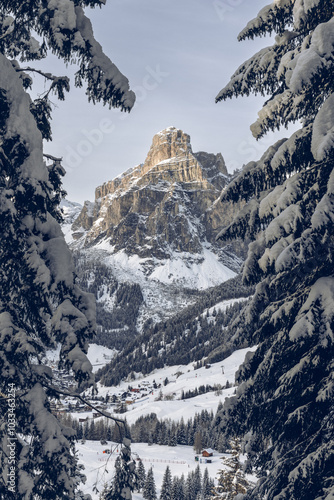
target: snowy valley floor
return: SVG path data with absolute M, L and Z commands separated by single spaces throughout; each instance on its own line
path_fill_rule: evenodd
M 224 389 L 220 395 L 214 392 L 210 392 L 196 397 L 184 400 L 180 399 L 182 391 L 188 391 L 200 386 L 208 384 L 212 385 L 217 384 L 225 385 L 227 381 L 233 384 L 235 372 L 243 361 L 247 352 L 256 348 L 240 349 L 223 361 L 213 364 L 208 368 L 201 368 L 194 371 L 194 364 L 173 366 L 158 370 L 145 377 L 139 377 L 134 381 L 130 381 L 133 387 L 145 383 L 151 385 L 154 379 L 158 385 L 168 378 L 169 382 L 166 386 L 162 384 L 161 389 L 156 389 L 128 406 L 128 410 L 124 415 L 114 414 L 118 417 L 126 417 L 127 423 L 132 424 L 141 416 L 154 412 L 159 419 L 170 419 L 178 422 L 183 417 L 185 421 L 205 409 L 216 413 L 219 402 L 234 394 L 235 387 Z M 152 465 L 158 493 L 159 496 L 163 475 L 168 464 L 173 475 L 186 475 L 198 465 L 193 447 L 189 446 L 168 447 L 154 444 L 150 446 L 146 443 L 133 443 L 131 447 L 134 457 L 141 457 L 147 472 Z M 83 488 L 84 493 L 91 493 L 93 500 L 98 500 L 104 484 L 112 479 L 115 460 L 118 454 L 117 447 L 110 445 L 101 445 L 99 441 L 87 441 L 83 444 L 78 441 L 77 448 L 80 463 L 84 465 L 87 481 Z M 210 464 L 200 463 L 202 474 L 207 466 L 210 477 L 214 478 L 217 485 L 217 472 L 222 469 L 222 457 L 228 455 L 215 451 Z M 129 382 L 122 382 L 118 387 L 104 387 L 99 384 L 99 396 L 117 394 L 128 389 Z M 94 363 L 103 353 L 103 348 L 96 346 L 92 351 L 94 355 Z M 73 418 L 90 418 L 92 413 L 72 413 Z M 156 400 L 161 390 L 164 397 L 173 395 L 174 400 L 168 401 L 164 400 L 160 401 Z M 102 451 L 110 447 L 115 451 L 107 457 Z M 138 500 L 143 498 L 141 493 L 134 493 L 133 498 Z M 100 493 L 93 491 L 96 486 Z M 248 477 L 256 481 L 255 477 Z

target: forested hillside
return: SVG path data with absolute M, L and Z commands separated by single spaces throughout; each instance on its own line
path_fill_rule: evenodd
M 140 307 L 144 300 L 139 284 L 124 282 L 119 283 L 114 275 L 111 268 L 96 260 L 93 261 L 87 260 L 79 253 L 73 253 L 77 275 L 77 280 L 81 287 L 88 292 L 94 294 L 96 301 L 97 329 L 94 341 L 95 343 L 120 350 L 125 346 L 138 334 L 137 327 L 137 323 Z
M 187 308 L 167 321 L 154 325 L 149 319 L 144 326 L 143 333 L 134 339 L 105 367 L 98 374 L 103 384 L 108 385 L 117 385 L 121 380 L 126 378 L 133 372 L 138 372 L 146 374 L 165 365 L 186 364 L 192 361 L 204 362 L 205 357 L 208 361 L 218 361 L 231 354 L 233 350 L 248 345 L 246 337 L 239 336 L 235 342 L 232 338 L 234 330 L 233 321 L 239 316 L 242 309 L 244 300 L 237 301 L 232 299 L 246 299 L 253 291 L 252 287 L 240 284 L 242 280 L 238 277 L 224 283 L 217 287 L 202 293 L 201 297 L 194 305 Z M 225 306 L 223 301 L 228 301 L 232 304 Z

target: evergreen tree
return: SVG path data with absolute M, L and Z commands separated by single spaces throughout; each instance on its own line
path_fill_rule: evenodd
M 137 480 L 135 470 L 135 462 L 131 458 L 130 440 L 127 438 L 123 438 L 123 445 L 121 449 L 121 455 L 115 460 L 115 471 L 112 483 L 110 487 L 107 486 L 104 490 L 101 497 L 102 500 L 115 500 L 130 499 L 132 498 L 131 493 L 134 489 Z
M 146 478 L 145 484 L 143 490 L 143 498 L 146 500 L 157 500 L 156 486 L 155 483 L 152 466 L 148 472 Z
M 244 283 L 258 283 L 253 298 L 235 323 L 236 335 L 258 345 L 256 353 L 248 356 L 237 377 L 239 384 L 236 397 L 227 401 L 217 421 L 227 437 L 232 434 L 244 436 L 251 463 L 268 473 L 247 497 L 253 499 L 293 498 L 297 500 L 308 498 L 325 499 L 334 494 L 334 482 L 331 465 L 334 461 L 333 433 L 334 405 L 333 391 L 334 327 L 333 227 L 334 215 L 334 153 L 333 39 L 334 25 L 332 0 L 297 1 L 291 0 L 277 0 L 261 10 L 239 35 L 239 40 L 276 32 L 275 43 L 259 52 L 239 67 L 229 83 L 217 96 L 217 101 L 253 92 L 268 96 L 256 122 L 251 127 L 254 136 L 259 139 L 268 131 L 299 121 L 302 126 L 290 138 L 281 140 L 269 148 L 259 161 L 248 163 L 223 194 L 223 199 L 236 202 L 242 198 L 248 202 L 233 223 L 221 231 L 221 238 L 248 237 L 252 239 L 243 272 Z
M 239 439 L 232 439 L 231 444 L 232 456 L 228 458 L 223 459 L 225 467 L 219 474 L 217 492 L 223 493 L 224 497 L 229 500 L 233 500 L 238 494 L 244 495 L 250 489 L 251 485 L 247 480 L 244 473 L 239 459 L 240 449 L 240 443 Z
M 209 476 L 208 470 L 206 467 L 203 475 L 202 494 L 202 499 L 204 500 L 208 500 L 214 496 L 214 484 L 212 484 L 212 481 Z
M 172 494 L 173 496 L 172 489 L 173 491 L 172 484 L 172 478 L 169 466 L 167 466 L 164 474 L 163 479 L 160 496 L 160 500 L 172 500 Z
M 186 485 L 184 475 L 182 475 L 180 479 L 176 476 L 174 476 L 173 480 L 172 495 L 172 499 L 175 500 L 186 500 Z
M 186 481 L 186 499 L 188 500 L 192 500 L 196 498 L 196 493 L 194 485 L 194 473 L 193 471 L 189 473 L 188 474 Z
M 193 480 L 193 484 L 194 494 L 197 496 L 202 490 L 202 478 L 199 464 L 198 464 L 194 472 Z
M 114 473 L 113 482 L 111 486 L 106 485 L 103 491 L 101 496 L 101 500 L 115 500 L 119 498 L 120 498 L 119 493 L 120 486 L 119 481 L 121 473 L 121 460 L 120 456 L 118 456 L 115 461 L 115 469 Z
M 177 440 L 178 444 L 185 445 L 187 444 L 186 429 L 186 428 L 183 417 L 181 417 L 181 419 L 180 423 L 178 427 L 177 436 Z
M 174 447 L 177 446 L 177 436 L 175 432 L 171 432 L 168 444 L 168 446 Z
M 201 453 L 202 449 L 203 449 L 203 445 L 202 434 L 200 431 L 196 431 L 194 438 L 194 447 L 195 451 L 197 454 Z
M 192 446 L 194 442 L 194 437 L 193 424 L 192 419 L 189 419 L 187 423 L 187 428 L 186 432 L 187 440 L 187 444 L 190 446 Z
M 64 172 L 59 160 L 43 154 L 43 139 L 51 140 L 51 106 L 50 97 L 53 92 L 61 101 L 69 89 L 69 79 L 38 71 L 50 84 L 49 89 L 42 97 L 32 100 L 27 92 L 34 82 L 28 73 L 37 73 L 30 65 L 31 61 L 43 59 L 50 51 L 68 63 L 75 57 L 79 66 L 75 82 L 80 87 L 86 81 L 88 98 L 94 102 L 98 101 L 127 110 L 133 105 L 134 97 L 128 88 L 128 82 L 102 51 L 101 47 L 94 38 L 91 24 L 84 12 L 84 6 L 101 6 L 100 0 L 38 2 L 37 0 L 2 0 L 0 7 L 0 144 L 0 348 L 0 392 L 15 397 L 16 427 L 10 435 L 6 428 L 9 399 L 0 399 L 0 498 L 51 499 L 74 498 L 80 478 L 74 451 L 74 433 L 59 422 L 50 410 L 49 397 L 57 397 L 57 392 L 51 388 L 52 370 L 42 364 L 46 349 L 61 343 L 60 366 L 72 370 L 80 387 L 93 383 L 91 366 L 86 356 L 88 341 L 93 335 L 95 327 L 95 304 L 92 296 L 81 291 L 76 284 L 73 262 L 59 225 L 62 219 L 59 203 L 64 194 L 60 183 Z M 8 487 L 8 446 L 15 441 L 16 483 L 12 492 Z M 34 39 L 33 32 L 38 34 L 40 40 Z
M 144 486 L 146 479 L 146 473 L 144 465 L 141 459 L 140 458 L 137 465 L 136 476 L 136 487 L 137 491 L 141 491 Z

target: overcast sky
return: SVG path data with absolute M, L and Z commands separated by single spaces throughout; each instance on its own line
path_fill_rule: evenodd
M 67 173 L 64 184 L 69 200 L 82 202 L 87 199 L 94 201 L 95 187 L 144 161 L 154 134 L 170 125 L 180 128 L 191 136 L 193 151 L 221 152 L 230 171 L 258 157 L 272 141 L 272 137 L 267 137 L 258 143 L 252 138 L 249 127 L 255 120 L 265 98 L 246 97 L 215 104 L 215 97 L 226 84 L 237 67 L 262 47 L 273 43 L 268 37 L 253 41 L 237 42 L 237 35 L 246 24 L 269 1 L 263 0 L 168 0 L 108 0 L 106 5 L 99 9 L 87 9 L 86 13 L 91 18 L 96 38 L 102 45 L 105 52 L 129 80 L 131 87 L 137 94 L 137 102 L 130 114 L 88 103 L 83 89 L 75 89 L 72 76 L 71 92 L 66 97 L 65 102 L 58 102 L 53 98 L 55 106 L 53 114 L 53 142 L 46 145 L 46 152 L 62 157 Z M 53 73 L 74 75 L 75 66 L 66 67 L 60 62 L 52 58 L 48 64 Z M 288 132 L 284 131 L 279 136 L 286 136 Z

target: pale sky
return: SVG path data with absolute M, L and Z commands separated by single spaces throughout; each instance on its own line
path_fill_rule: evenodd
M 215 104 L 215 97 L 226 84 L 237 67 L 262 47 L 273 43 L 270 39 L 264 38 L 253 41 L 237 42 L 237 34 L 269 0 L 168 0 L 108 0 L 107 5 L 99 9 L 87 9 L 86 13 L 91 18 L 97 40 L 102 44 L 104 51 L 130 81 L 130 85 L 137 95 L 137 102 L 130 114 L 87 102 L 84 89 L 75 89 L 73 79 L 75 66 L 66 67 L 54 58 L 42 64 L 57 75 L 71 74 L 71 91 L 64 102 L 53 101 L 56 107 L 53 112 L 53 141 L 45 146 L 46 152 L 63 158 L 63 163 L 67 173 L 64 184 L 69 200 L 82 202 L 87 199 L 93 201 L 96 187 L 144 161 L 155 133 L 169 126 L 180 128 L 191 136 L 193 151 L 221 152 L 230 171 L 258 158 L 273 140 L 272 134 L 259 142 L 253 140 L 249 127 L 256 119 L 257 113 L 265 99 L 261 97 L 246 97 Z M 290 135 L 285 130 L 276 137 Z

